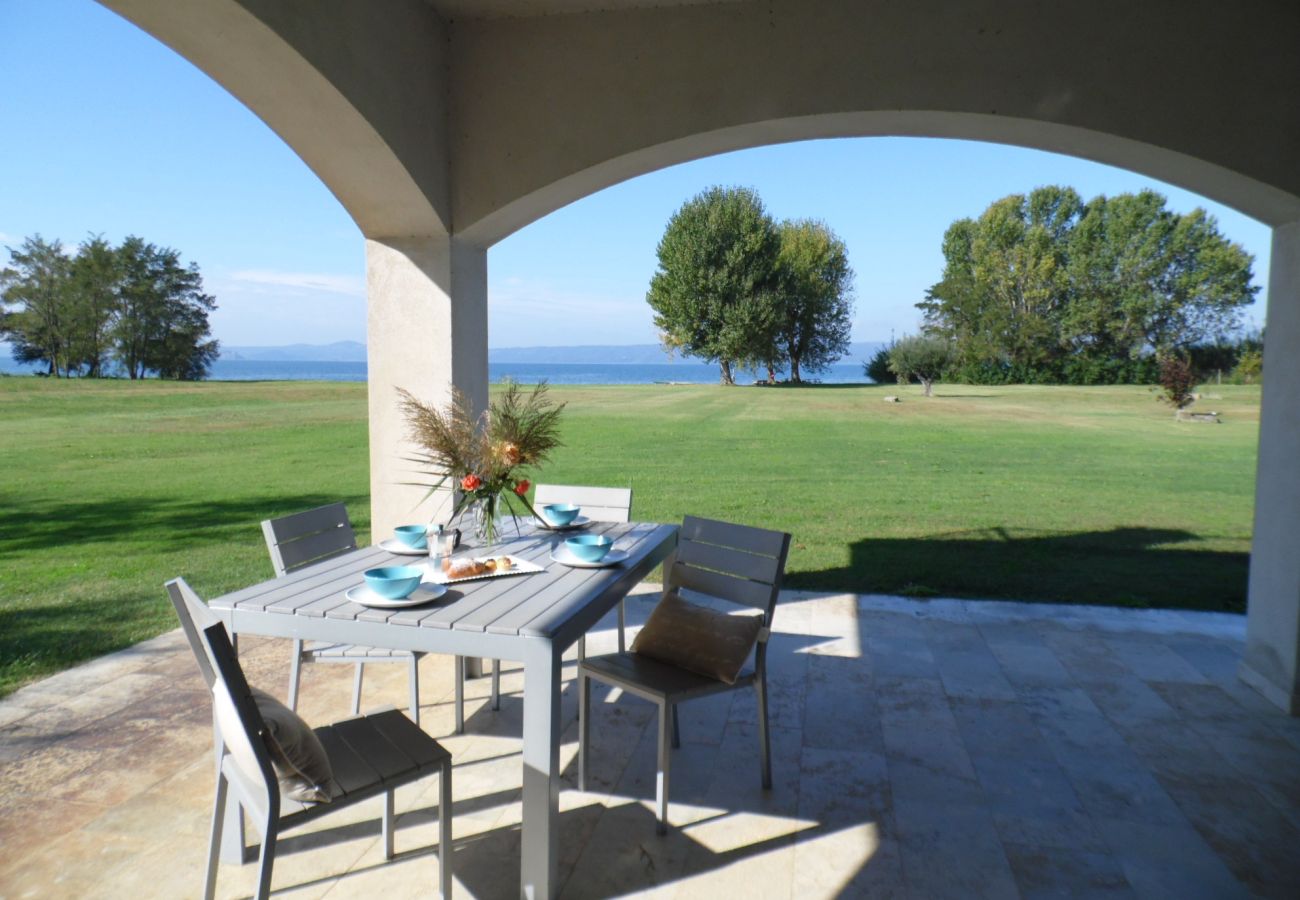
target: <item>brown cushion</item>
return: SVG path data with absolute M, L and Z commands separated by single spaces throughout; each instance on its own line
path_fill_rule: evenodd
M 758 615 L 731 615 L 684 600 L 676 591 L 669 591 L 655 608 L 632 644 L 632 652 L 734 685 L 762 627 L 762 617 Z
M 302 802 L 330 802 L 333 773 L 328 756 L 318 737 L 302 718 L 272 696 L 254 687 L 252 695 L 269 733 L 268 747 L 283 795 Z

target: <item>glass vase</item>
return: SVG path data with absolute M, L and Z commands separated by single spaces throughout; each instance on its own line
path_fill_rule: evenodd
M 476 541 L 480 546 L 488 546 L 497 543 L 499 532 L 499 506 L 500 496 L 495 494 L 476 500 L 471 507 L 471 521 Z

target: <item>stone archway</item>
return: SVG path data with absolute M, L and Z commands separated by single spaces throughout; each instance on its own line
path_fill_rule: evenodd
M 1232 4 L 1115 0 L 1084 4 L 860 0 L 678 0 L 407 0 L 388 4 L 261 0 L 101 0 L 191 59 L 267 121 L 339 197 L 367 236 L 373 521 L 380 530 L 410 515 L 413 494 L 397 485 L 402 429 L 392 388 L 401 384 L 436 400 L 456 385 L 479 404 L 487 399 L 486 247 L 511 231 L 599 188 L 675 162 L 749 146 L 816 137 L 882 134 L 977 138 L 1073 154 L 1153 175 L 1240 209 L 1274 228 L 1245 677 L 1284 709 L 1300 710 L 1300 477 L 1300 182 L 1300 118 L 1292 114 L 1300 86 L 1300 6 L 1257 0 Z

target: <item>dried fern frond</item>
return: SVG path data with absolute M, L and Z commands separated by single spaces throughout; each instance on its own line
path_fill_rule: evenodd
M 551 451 L 560 445 L 558 423 L 564 404 L 554 404 L 543 381 L 525 395 L 516 382 L 507 381 L 486 412 L 476 418 L 465 395 L 454 387 L 449 405 L 442 409 L 424 403 L 406 390 L 398 388 L 400 407 L 407 421 L 410 439 L 420 450 L 407 460 L 417 464 L 421 470 L 439 479 L 439 485 L 448 478 L 460 479 L 472 473 L 490 482 L 507 482 L 516 467 L 537 465 L 547 460 Z

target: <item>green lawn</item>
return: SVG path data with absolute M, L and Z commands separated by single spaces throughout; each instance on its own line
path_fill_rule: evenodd
M 556 387 L 555 395 L 569 403 L 562 429 L 566 445 L 540 477 L 550 481 L 633 486 L 636 518 L 673 521 L 688 512 L 789 530 L 795 537 L 787 583 L 802 588 L 1230 610 L 1244 610 L 1259 399 L 1258 387 L 1213 387 L 1200 405 L 1224 412 L 1223 425 L 1176 423 L 1146 388 L 974 387 L 940 385 L 931 401 L 907 387 L 901 405 L 881 402 L 898 387 L 723 388 L 710 386 Z M 179 573 L 208 596 L 271 576 L 258 524 L 261 519 L 342 498 L 364 538 L 369 528 L 365 385 L 337 383 L 201 383 L 62 382 L 10 376 L 0 385 L 0 696 L 29 680 L 171 628 L 175 621 L 161 583 Z

